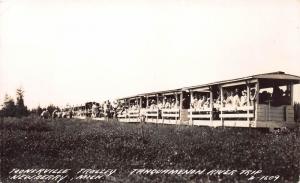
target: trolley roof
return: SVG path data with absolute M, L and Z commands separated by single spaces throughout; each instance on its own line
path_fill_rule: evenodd
M 196 88 L 207 87 L 215 85 L 220 85 L 225 84 L 238 82 L 243 81 L 256 80 L 261 79 L 278 80 L 282 80 L 289 81 L 295 84 L 296 84 L 300 83 L 300 76 L 291 75 L 281 71 L 277 71 L 279 72 L 275 72 L 260 74 L 244 77 L 239 78 L 235 79 L 225 80 L 215 82 L 207 84 L 199 85 L 188 87 L 185 88 L 185 90 L 188 89 L 192 89 Z
M 218 85 L 222 85 L 231 83 L 235 83 L 237 82 L 255 80 L 253 81 L 264 80 L 277 80 L 288 81 L 294 84 L 299 84 L 300 82 L 300 76 L 291 75 L 281 71 L 277 71 L 279 72 L 275 72 L 260 74 L 254 75 L 246 77 L 242 77 L 240 78 L 227 80 L 219 81 L 211 83 L 199 85 L 192 86 L 190 87 L 186 87 L 170 90 L 166 90 L 154 92 L 140 94 L 128 97 L 119 98 L 119 100 L 126 99 L 141 97 L 146 96 L 154 96 L 158 94 L 161 95 L 166 94 L 177 93 L 183 91 L 191 90 L 195 89 L 199 89 L 203 88 L 203 90 L 210 87 L 211 86 Z

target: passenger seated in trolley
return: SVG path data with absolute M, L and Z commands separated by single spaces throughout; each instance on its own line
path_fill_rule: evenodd
M 191 104 L 191 108 L 193 109 L 197 108 L 198 102 L 198 100 L 196 96 L 194 96 L 192 101 Z
M 203 109 L 208 109 L 210 106 L 210 98 L 207 98 L 203 105 Z
M 202 95 L 201 99 L 198 101 L 198 109 L 204 109 L 205 105 L 207 101 L 207 99 L 206 95 Z
M 165 105 L 162 107 L 165 109 L 170 109 L 171 108 L 171 104 L 170 99 L 169 97 L 166 101 Z
M 239 89 L 235 89 L 233 99 L 232 97 L 233 102 L 232 100 L 233 107 L 235 107 L 235 108 L 240 106 L 241 101 Z
M 151 102 L 150 109 L 157 109 L 157 107 L 156 103 L 154 99 L 152 99 Z
M 171 104 L 171 108 L 173 109 L 177 109 L 178 107 L 178 103 L 173 97 Z
M 219 98 L 213 99 L 213 108 L 215 108 L 218 112 L 221 107 L 221 97 L 219 94 L 218 97 Z
M 195 95 L 191 103 L 191 108 L 197 110 L 206 109 L 210 107 L 210 99 L 206 97 L 208 96 L 205 95 L 200 95 L 199 99 L 200 98 L 199 100 L 197 95 Z
M 137 100 L 135 102 L 135 109 L 138 110 L 140 109 L 140 106 Z
M 139 110 L 140 108 L 140 107 L 137 100 L 136 101 L 135 99 L 134 104 L 131 104 L 130 109 L 131 110 Z
M 157 107 L 159 110 L 163 109 L 163 102 L 160 100 L 158 100 Z
M 223 107 L 228 108 L 232 108 L 236 110 L 237 108 L 237 107 L 241 106 L 241 99 L 239 89 L 235 89 L 234 91 L 226 92 L 225 93 L 224 98 L 222 104 L 223 102 Z
M 223 102 L 222 100 L 223 107 L 231 107 L 233 103 L 233 97 L 234 95 L 232 91 L 230 92 L 226 92 L 224 93 L 224 97 Z
M 240 98 L 240 106 L 247 106 L 247 91 L 245 90 L 242 91 L 242 96 Z
M 224 108 L 230 108 L 236 110 L 239 108 L 237 107 L 243 107 L 248 105 L 248 99 L 247 92 L 245 89 L 240 92 L 241 91 L 237 88 L 233 90 L 235 91 L 225 91 L 224 94 L 224 98 L 222 102 Z M 249 105 L 252 106 L 254 105 L 256 96 L 256 91 L 255 89 L 251 89 L 250 92 L 249 101 Z M 270 97 L 268 93 L 264 91 L 261 95 L 260 98 L 262 101 L 266 102 L 268 101 Z M 215 101 L 214 104 L 215 109 L 217 105 Z

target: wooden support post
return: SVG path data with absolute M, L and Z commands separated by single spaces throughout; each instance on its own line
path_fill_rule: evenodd
M 180 95 L 180 109 L 183 109 L 183 92 L 181 92 Z
M 162 104 L 163 107 L 161 108 L 163 109 L 166 102 L 165 97 L 165 96 L 166 95 L 162 94 L 163 99 Z M 162 123 L 164 123 L 164 117 L 162 113 Z M 162 112 L 162 111 L 161 110 L 161 112 Z
M 137 119 L 140 121 L 141 121 L 141 117 L 142 117 L 141 113 L 142 107 L 142 98 L 140 95 L 139 100 L 139 106 L 138 110 L 139 112 L 138 113 L 139 115 Z
M 83 106 L 84 116 L 87 117 L 87 114 L 85 105 Z
M 259 99 L 259 89 L 260 91 L 259 81 L 257 81 L 256 86 L 256 91 L 255 95 L 256 95 L 254 100 L 255 102 L 254 104 L 255 122 L 259 121 L 258 120 L 258 113 Z
M 290 85 L 290 96 L 291 104 L 293 107 L 293 103 L 294 95 L 293 97 L 294 91 L 293 90 L 294 86 L 293 88 L 293 83 L 290 83 L 289 87 Z
M 291 99 L 290 104 L 292 108 L 293 106 L 293 83 L 289 83 L 287 87 L 287 94 L 290 95 L 290 101 Z M 290 106 L 286 106 L 285 109 L 285 121 L 288 121 L 289 117 L 288 118 L 289 113 L 288 112 L 288 107 Z
M 192 109 L 191 105 L 192 107 L 193 96 L 193 92 L 191 89 L 190 94 L 190 108 L 189 106 L 190 112 L 189 113 L 190 115 L 189 120 L 191 125 L 193 125 L 193 120 L 192 116 L 193 112 L 192 113 Z
M 211 108 L 210 113 L 210 120 L 212 123 L 213 117 L 213 95 L 212 88 L 210 88 L 210 110 Z
M 223 88 L 224 87 L 220 86 L 220 90 L 221 100 L 221 105 L 220 109 L 221 109 L 220 113 L 221 117 L 220 117 L 222 124 L 223 127 L 224 125 L 224 123 L 222 115 L 223 113 L 223 97 L 224 99 L 223 94 Z
M 128 106 L 129 106 L 128 110 L 129 108 L 128 113 L 129 111 L 128 116 L 128 122 L 130 122 L 131 118 L 130 114 L 131 112 L 131 99 L 128 99 Z
M 180 111 L 184 110 L 183 109 L 183 90 L 180 94 Z M 179 117 L 180 119 L 181 117 L 181 113 Z M 180 120 L 181 122 L 181 119 Z M 177 122 L 176 123 L 177 125 Z
M 146 121 L 148 121 L 148 112 L 147 112 L 149 105 L 149 98 L 150 97 L 146 96 L 146 109 L 145 113 L 146 117 Z
M 179 122 L 180 118 L 180 110 L 181 112 L 180 107 L 180 93 L 177 92 L 176 94 L 178 102 L 177 100 L 177 106 L 176 106 L 178 110 L 178 118 L 177 118 Z
M 246 86 L 247 88 L 247 119 L 248 123 L 250 120 L 249 116 L 250 110 L 249 112 L 250 100 L 250 88 L 248 82 Z
M 149 97 L 147 95 L 146 100 L 146 108 L 150 107 L 149 106 Z
M 141 106 L 139 106 L 141 110 L 142 106 L 142 97 L 138 98 L 140 99 L 139 104 Z
M 156 123 L 158 123 L 159 117 L 159 110 L 157 107 L 156 111 L 157 109 L 157 114 Z M 157 104 L 158 106 L 159 97 L 157 93 L 156 96 L 156 106 L 158 107 Z
M 175 109 L 177 109 L 178 105 L 177 107 L 178 103 L 178 96 L 176 92 L 174 93 L 175 99 Z M 176 124 L 177 124 L 178 118 L 179 117 L 175 117 Z M 177 113 L 178 112 L 174 113 L 177 114 Z

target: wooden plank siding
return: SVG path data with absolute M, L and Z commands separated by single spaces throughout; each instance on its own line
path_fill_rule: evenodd
M 183 124 L 188 125 L 189 124 L 189 120 L 188 116 L 189 114 L 188 113 L 188 109 L 181 109 L 180 112 L 180 124 Z
M 287 106 L 286 109 L 286 121 L 290 122 L 294 122 L 295 120 L 294 112 L 294 108 L 291 104 L 291 106 Z
M 292 106 L 291 105 L 285 106 L 281 106 L 277 107 L 271 106 L 264 104 L 260 104 L 259 106 L 258 104 L 257 119 L 258 117 L 257 121 L 285 121 L 294 122 L 294 110 Z

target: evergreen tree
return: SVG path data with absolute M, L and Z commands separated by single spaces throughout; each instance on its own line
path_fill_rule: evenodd
M 16 106 L 14 100 L 11 98 L 13 97 L 11 97 L 6 94 L 5 93 L 4 105 L 3 103 L 2 113 L 1 111 L 2 116 L 7 117 L 14 117 L 16 112 Z
M 27 108 L 24 104 L 24 90 L 22 88 L 18 88 L 16 92 L 16 115 L 17 117 L 26 116 L 28 115 L 28 112 Z

